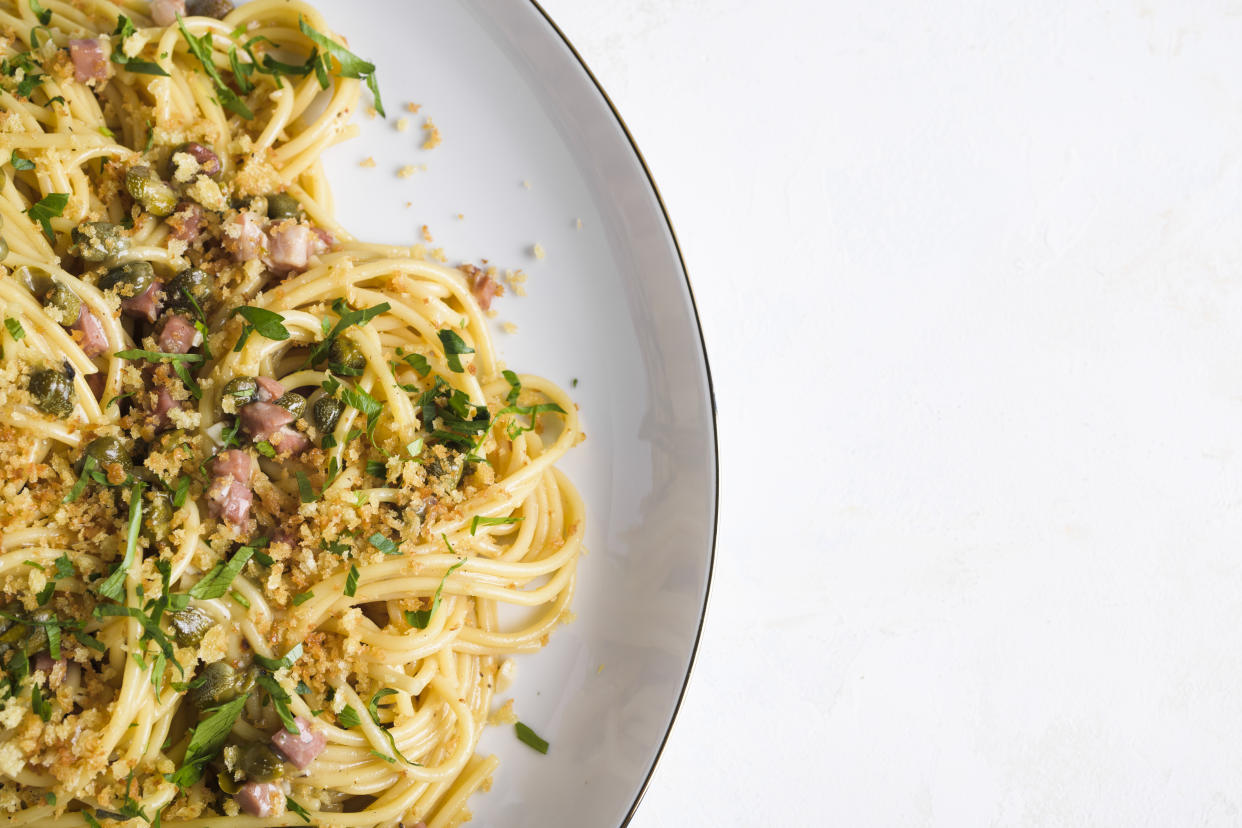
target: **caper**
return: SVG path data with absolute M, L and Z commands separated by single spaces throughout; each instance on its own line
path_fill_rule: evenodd
M 198 309 L 202 310 L 211 294 L 211 277 L 205 272 L 196 268 L 190 268 L 180 272 L 170 280 L 165 289 L 166 300 L 169 306 L 174 309 L 187 311 L 194 310 L 193 304 L 197 303 Z
M 352 372 L 358 372 L 364 369 L 366 365 L 366 359 L 360 348 L 353 340 L 346 336 L 338 336 L 333 340 L 329 350 L 329 358 L 330 364 L 342 367 Z
M 257 382 L 253 377 L 233 377 L 226 383 L 223 389 L 224 395 L 233 397 L 238 406 L 251 402 L 255 398 L 258 388 Z
M 127 251 L 130 245 L 129 239 L 118 225 L 108 222 L 87 222 L 71 230 L 71 237 L 78 250 L 78 254 L 85 262 L 98 263 L 113 259 Z
M 45 307 L 59 315 L 59 322 L 63 325 L 71 325 L 78 320 L 81 306 L 81 302 L 78 296 L 64 284 L 55 280 L 43 299 L 43 303 Z
M 267 215 L 271 220 L 298 219 L 302 213 L 300 203 L 293 197 L 285 193 L 273 193 L 267 195 Z
M 144 496 L 144 508 L 143 515 L 142 536 L 153 544 L 165 541 L 169 536 L 173 511 L 171 494 L 165 490 L 152 488 L 147 490 Z
M 134 261 L 111 269 L 98 280 L 98 286 L 102 291 L 116 288 L 123 298 L 139 296 L 147 290 L 155 280 L 155 274 L 152 266 L 149 262 L 141 261 Z
M 249 780 L 260 782 L 269 782 L 279 778 L 284 775 L 284 762 L 282 757 L 269 745 L 262 743 L 253 743 L 245 750 L 240 762 L 240 767 Z
M 50 287 L 52 283 L 52 279 L 49 273 L 41 268 L 24 265 L 13 270 L 13 278 L 35 297 L 40 300 Z
M 200 710 L 206 710 L 237 698 L 242 691 L 243 678 L 227 661 L 217 661 L 206 665 L 200 677 L 203 683 L 191 688 L 188 692 L 192 703 Z
M 307 400 L 302 396 L 294 392 L 287 392 L 274 400 L 274 404 L 286 409 L 296 418 L 302 417 L 305 413 L 307 406 Z
M 146 165 L 138 165 L 127 170 L 125 181 L 127 190 L 137 203 L 153 215 L 162 217 L 170 215 L 175 209 L 178 199 L 173 189 L 158 176 L 152 168 Z
M 119 465 L 127 476 L 133 472 L 133 464 L 129 454 L 123 442 L 116 437 L 108 436 L 103 436 L 95 439 L 86 445 L 82 456 L 76 464 L 76 472 L 81 473 L 87 457 L 93 458 L 95 462 L 95 467 L 102 470 L 109 466 Z
M 199 645 L 207 632 L 216 622 L 204 611 L 196 607 L 190 607 L 171 614 L 170 622 L 176 642 L 180 646 L 187 647 Z
M 327 434 L 333 431 L 344 409 L 344 403 L 332 397 L 324 396 L 315 401 L 312 411 L 314 424 L 321 434 Z
M 34 400 L 34 405 L 41 411 L 59 418 L 65 418 L 72 412 L 75 402 L 75 394 L 72 382 L 65 374 L 55 369 L 45 368 L 35 370 L 30 377 L 28 389 Z
M 229 0 L 188 0 L 186 6 L 188 14 L 195 16 L 202 16 L 222 19 L 234 10 L 234 4 Z
M 23 647 L 28 654 L 37 653 L 47 648 L 49 641 L 46 626 L 36 623 L 25 624 L 26 632 L 23 643 Z M 43 607 L 34 611 L 30 617 L 35 622 L 48 621 L 53 617 L 50 609 Z

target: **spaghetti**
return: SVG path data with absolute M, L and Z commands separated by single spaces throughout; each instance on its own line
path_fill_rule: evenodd
M 314 9 L 293 0 L 253 0 L 234 9 L 224 0 L 0 0 L 0 317 L 0 811 L 11 825 L 127 824 L 273 826 L 453 826 L 469 819 L 467 799 L 490 779 L 497 760 L 475 754 L 507 654 L 537 651 L 568 613 L 583 530 L 583 503 L 554 463 L 581 438 L 576 409 L 565 393 L 547 380 L 504 370 L 489 340 L 485 311 L 501 288 L 493 271 L 443 265 L 425 250 L 357 242 L 336 220 L 319 155 L 356 131 L 348 122 L 368 85 L 382 113 L 374 66 L 350 52 Z M 519 624 L 501 623 L 504 605 L 527 608 Z

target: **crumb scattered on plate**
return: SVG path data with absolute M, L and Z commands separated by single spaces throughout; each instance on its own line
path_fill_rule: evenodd
M 406 132 L 409 128 L 409 119 L 405 117 L 400 117 L 395 123 L 395 127 L 398 132 Z
M 505 321 L 507 322 L 502 323 L 501 328 L 505 333 L 510 334 L 514 334 L 518 331 L 518 326 L 514 323 L 510 321 Z
M 429 116 L 425 121 L 423 127 L 427 134 L 421 149 L 428 150 L 433 149 L 441 144 L 442 138 L 439 128 L 434 123 Z
M 360 162 L 360 166 L 366 168 L 374 168 L 376 165 L 376 160 L 372 157 L 369 156 Z
M 412 102 L 407 102 L 405 105 L 405 110 L 411 113 L 418 113 L 421 108 L 421 106 Z
M 524 179 L 521 183 L 522 187 L 529 190 L 532 186 L 530 181 Z
M 532 245 L 531 252 L 535 258 L 541 260 L 545 258 L 546 252 L 542 245 L 539 243 L 535 243 Z
M 398 169 L 397 176 L 401 178 L 408 178 L 413 176 L 416 171 L 416 167 L 412 165 L 406 165 Z
M 575 225 L 576 229 L 582 229 L 583 225 L 583 221 L 579 218 L 575 220 Z
M 421 236 L 424 241 L 429 243 L 433 242 L 433 238 L 431 233 L 429 230 L 428 225 L 425 224 L 421 226 Z

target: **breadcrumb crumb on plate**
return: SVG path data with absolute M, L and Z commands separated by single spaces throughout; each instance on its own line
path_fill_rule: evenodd
M 533 256 L 537 259 L 541 260 L 545 258 L 546 252 L 543 246 L 539 242 L 532 245 L 531 251 Z
M 359 166 L 366 168 L 372 168 L 376 167 L 376 162 L 374 157 L 369 156 L 360 162 Z
M 436 148 L 442 143 L 442 136 L 440 130 L 429 116 L 424 123 L 423 128 L 426 132 L 426 137 L 421 149 L 428 150 Z

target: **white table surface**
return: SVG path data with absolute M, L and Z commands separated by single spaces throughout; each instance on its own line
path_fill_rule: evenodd
M 584 55 L 629 124 L 665 197 L 691 273 L 717 384 L 722 472 L 720 535 L 708 623 L 689 693 L 635 825 L 1237 825 L 1242 819 L 1242 6 L 1220 0 L 1042 0 L 1036 3 L 687 0 L 546 0 L 545 7 Z

